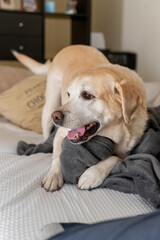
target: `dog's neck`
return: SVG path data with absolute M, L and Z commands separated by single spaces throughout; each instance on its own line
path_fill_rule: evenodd
M 115 154 L 121 158 L 122 158 L 126 157 L 138 142 L 142 136 L 144 132 L 146 126 L 147 118 L 147 113 L 145 119 L 144 117 L 144 113 L 139 113 L 138 118 L 136 118 L 132 120 L 132 124 L 128 125 L 123 122 L 125 121 L 120 121 L 113 125 L 112 124 L 112 128 L 110 127 L 109 127 L 104 130 L 103 128 L 103 133 L 101 134 L 100 132 L 100 135 L 110 138 L 115 144 L 114 149 Z

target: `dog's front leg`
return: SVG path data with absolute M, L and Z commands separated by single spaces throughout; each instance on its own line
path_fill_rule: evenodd
M 52 192 L 60 189 L 63 185 L 63 178 L 61 166 L 60 159 L 61 149 L 62 142 L 65 136 L 66 136 L 67 130 L 63 128 L 59 128 L 57 131 L 56 135 L 53 142 L 53 159 L 51 167 L 48 173 L 44 178 L 42 182 L 42 187 L 43 187 L 47 190 L 45 191 L 50 191 Z
M 81 189 L 90 189 L 98 187 L 101 183 L 102 184 L 105 179 L 109 174 L 113 168 L 114 168 L 118 161 L 122 161 L 121 160 L 119 157 L 115 156 L 112 156 L 107 159 L 99 162 L 97 164 L 90 167 L 82 174 L 79 180 L 78 184 L 78 188 Z

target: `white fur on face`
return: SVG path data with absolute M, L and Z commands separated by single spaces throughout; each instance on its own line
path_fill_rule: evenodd
M 107 105 L 98 95 L 96 91 L 91 85 L 82 83 L 83 84 L 77 84 L 73 83 L 68 89 L 67 91 L 70 95 L 69 100 L 67 103 L 59 108 L 63 113 L 65 115 L 62 127 L 72 129 L 84 126 L 92 122 L 99 122 L 100 126 L 99 130 L 101 130 L 103 126 L 107 124 L 109 121 L 109 116 L 110 116 Z M 95 98 L 88 100 L 84 99 L 81 95 L 83 91 L 85 91 L 95 96 Z

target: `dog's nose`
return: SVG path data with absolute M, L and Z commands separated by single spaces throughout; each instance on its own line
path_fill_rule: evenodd
M 52 117 L 55 124 L 61 125 L 63 121 L 64 117 L 63 113 L 60 111 L 56 111 L 52 113 L 51 117 Z

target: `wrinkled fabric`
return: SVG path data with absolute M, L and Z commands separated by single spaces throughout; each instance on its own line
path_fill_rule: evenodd
M 148 114 L 149 118 L 146 129 L 142 137 L 134 148 L 129 156 L 125 158 L 122 162 L 118 162 L 114 169 L 112 170 L 110 174 L 99 187 L 103 188 L 107 187 L 115 190 L 127 193 L 133 193 L 138 194 L 142 197 L 148 201 L 156 208 L 160 207 L 160 106 L 155 108 L 148 108 Z M 78 181 L 78 179 L 87 168 L 93 165 L 102 160 L 106 159 L 110 156 L 114 154 L 113 147 L 113 143 L 110 139 L 103 137 L 99 136 L 95 136 L 89 141 L 85 143 L 76 145 L 71 143 L 66 137 L 64 140 L 62 146 L 62 152 L 60 157 L 64 179 L 66 183 L 71 183 L 76 184 Z M 36 149 L 43 151 L 42 145 L 38 145 L 34 147 L 27 146 L 25 143 L 18 144 L 17 152 L 20 152 L 23 147 L 23 154 L 34 154 Z M 55 135 L 54 130 L 47 141 L 52 142 Z M 47 143 L 45 141 L 44 145 Z

